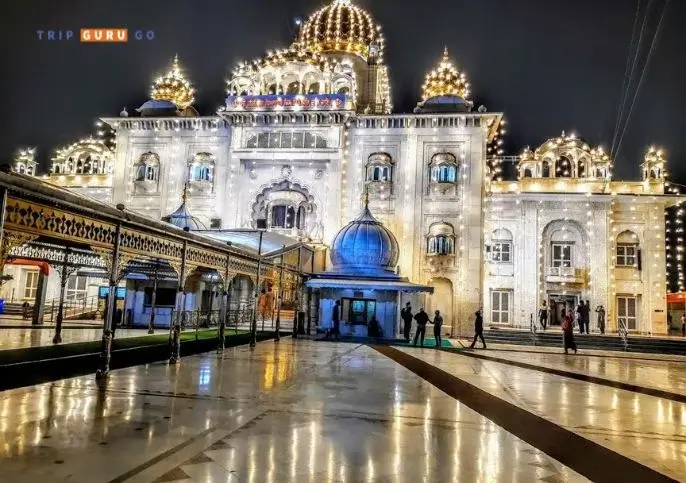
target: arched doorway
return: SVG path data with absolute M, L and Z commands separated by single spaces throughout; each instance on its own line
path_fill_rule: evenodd
M 452 332 L 454 326 L 453 285 L 449 279 L 439 277 L 429 280 L 428 285 L 434 288 L 434 293 L 426 296 L 425 310 L 433 320 L 435 310 L 439 310 L 443 318 L 443 323 L 444 331 Z

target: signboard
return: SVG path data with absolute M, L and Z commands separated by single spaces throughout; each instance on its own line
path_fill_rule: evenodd
M 347 96 L 344 94 L 311 94 L 305 95 L 296 94 L 292 95 L 259 95 L 237 96 L 228 96 L 226 100 L 227 109 L 232 111 L 241 110 L 251 111 L 294 110 L 306 109 L 307 110 L 341 110 L 346 108 Z
M 109 287 L 107 286 L 100 286 L 99 289 L 99 298 L 107 298 L 109 294 Z M 117 287 L 116 296 L 117 299 L 124 299 L 126 296 L 126 288 L 124 287 Z

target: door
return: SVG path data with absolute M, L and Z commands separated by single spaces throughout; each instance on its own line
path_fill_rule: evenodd
M 637 330 L 637 301 L 636 297 L 618 296 L 617 299 L 617 309 L 618 327 L 624 327 L 628 330 L 633 331 Z
M 23 299 L 28 300 L 35 300 L 37 291 L 39 276 L 39 271 L 26 271 Z

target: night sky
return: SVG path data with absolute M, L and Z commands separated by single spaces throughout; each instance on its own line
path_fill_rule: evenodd
M 97 116 L 116 116 L 125 105 L 130 112 L 146 100 L 152 80 L 166 71 L 174 54 L 178 53 L 185 72 L 197 89 L 196 104 L 201 114 L 212 114 L 224 101 L 225 80 L 237 62 L 262 56 L 266 50 L 289 46 L 295 33 L 294 19 L 306 16 L 324 3 L 320 0 L 251 0 L 247 2 L 232 0 L 68 0 L 28 0 L 1 2 L 0 52 L 5 63 L 0 79 L 0 105 L 4 111 L 0 155 L 9 160 L 19 146 L 38 146 L 44 171 L 55 148 L 94 132 Z M 383 29 L 396 112 L 410 112 L 417 102 L 424 74 L 439 61 L 444 45 L 471 82 L 476 105 L 485 104 L 489 111 L 503 111 L 510 125 L 505 144 L 507 154 L 518 154 L 525 145 L 536 146 L 564 130 L 577 133 L 592 145 L 602 144 L 608 150 L 613 136 L 637 0 L 353 0 L 368 10 Z M 615 178 L 637 179 L 644 151 L 651 142 L 666 147 L 672 179 L 686 184 L 686 139 L 680 115 L 686 111 L 686 96 L 682 93 L 686 71 L 686 1 L 672 0 L 668 5 L 661 31 L 615 165 Z M 155 30 L 154 41 L 131 41 L 127 44 L 80 44 L 77 38 L 69 41 L 38 41 L 37 29 L 74 29 L 92 26 Z M 652 10 L 645 28 L 641 61 L 645 58 L 665 0 L 641 0 L 644 9 L 649 2 Z M 644 65 L 640 60 L 635 77 L 636 82 Z

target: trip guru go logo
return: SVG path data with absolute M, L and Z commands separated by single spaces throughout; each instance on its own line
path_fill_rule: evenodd
M 69 41 L 78 38 L 81 43 L 126 43 L 130 40 L 141 41 L 150 41 L 155 39 L 155 30 L 130 30 L 127 28 L 82 28 L 77 32 L 70 30 L 37 30 L 37 37 L 39 41 Z

